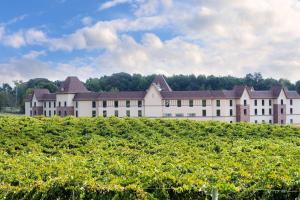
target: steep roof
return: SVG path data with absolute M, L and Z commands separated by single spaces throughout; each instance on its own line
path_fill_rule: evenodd
M 89 92 L 81 81 L 76 77 L 70 77 L 72 76 L 68 77 L 67 78 L 61 85 L 58 92 L 56 93 L 82 93 Z
M 75 101 L 94 100 L 130 100 L 136 99 L 134 100 L 141 100 L 145 97 L 146 93 L 147 92 L 141 91 L 127 91 L 125 92 L 104 92 L 96 93 L 92 92 L 86 93 L 77 93 L 74 98 Z
M 33 96 L 35 96 L 38 101 L 42 101 L 43 100 L 43 96 L 47 94 L 51 94 L 50 93 L 48 89 L 33 89 L 33 92 L 31 94 L 27 95 L 27 98 L 26 96 L 25 101 L 32 101 Z
M 160 88 L 162 92 L 163 91 L 171 92 L 172 90 L 171 88 L 166 81 L 163 75 L 157 75 L 152 82 L 152 84 L 154 84 Z
M 295 91 L 290 91 L 285 87 L 279 85 L 273 86 L 270 90 L 256 91 L 252 88 L 245 86 L 236 86 L 231 90 L 217 90 L 195 91 L 172 91 L 172 90 L 166 81 L 163 75 L 157 75 L 151 84 L 154 85 L 158 88 L 161 95 L 163 99 L 206 99 L 210 98 L 215 99 L 238 99 L 242 97 L 244 91 L 246 90 L 249 94 L 251 99 L 267 99 L 278 98 L 282 90 L 283 90 L 287 98 L 300 99 L 300 95 Z M 58 93 L 75 93 L 74 101 L 85 100 L 128 100 L 130 99 L 143 100 L 146 94 L 146 91 L 132 91 L 110 92 L 103 92 L 97 93 L 88 91 L 85 87 L 83 83 L 76 77 L 68 77 L 62 84 Z M 28 95 L 24 101 L 32 101 L 33 96 L 34 94 L 39 101 L 52 101 L 56 100 L 56 93 L 50 93 L 48 89 L 34 89 L 32 94 Z
M 56 99 L 56 94 L 55 93 L 52 93 L 48 94 L 43 94 L 42 97 L 41 101 L 55 101 Z

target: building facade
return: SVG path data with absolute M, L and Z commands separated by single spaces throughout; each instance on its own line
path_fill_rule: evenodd
M 168 84 L 163 76 L 159 74 L 153 81 L 146 91 L 114 92 L 101 92 L 97 93 L 88 91 L 80 80 L 76 77 L 68 77 L 63 83 L 57 93 L 51 93 L 46 89 L 34 89 L 32 94 L 27 97 L 25 103 L 25 114 L 29 116 L 44 115 L 49 117 L 54 115 L 63 116 L 73 115 L 77 117 L 113 116 L 120 117 L 139 117 L 162 118 L 186 118 L 200 120 L 214 120 L 230 122 L 272 123 L 279 124 L 300 124 L 300 95 L 295 91 L 289 91 L 286 87 L 274 86 L 270 90 L 262 91 L 257 91 L 252 88 L 244 86 L 236 86 L 231 90 L 187 91 L 173 91 Z

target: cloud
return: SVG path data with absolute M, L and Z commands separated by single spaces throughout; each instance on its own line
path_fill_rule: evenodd
M 105 10 L 119 5 L 122 4 L 129 3 L 133 1 L 131 0 L 112 0 L 108 1 L 100 5 L 102 6 L 99 7 L 99 11 Z
M 54 51 L 61 50 L 68 51 L 72 51 L 76 49 L 109 49 L 116 48 L 117 45 L 119 45 L 119 35 L 120 33 L 136 31 L 145 31 L 150 30 L 161 27 L 167 23 L 163 18 L 154 16 L 152 17 L 142 17 L 134 20 L 122 19 L 107 21 L 100 21 L 92 26 L 82 28 L 73 33 L 60 38 L 48 38 L 46 43 L 49 44 L 51 50 Z
M 30 51 L 30 52 L 22 56 L 23 58 L 28 59 L 34 59 L 39 57 L 40 56 L 46 55 L 46 52 L 44 51 Z
M 83 18 L 82 17 L 81 21 L 84 26 L 88 26 L 92 24 L 93 20 L 91 17 L 88 16 Z
M 88 75 L 94 69 L 99 75 L 122 71 L 133 73 L 139 72 L 144 74 L 158 72 L 156 73 L 176 74 L 180 73 L 187 74 L 193 73 L 198 74 L 230 75 L 243 76 L 247 73 L 261 72 L 267 76 L 271 76 L 275 78 L 288 78 L 294 81 L 299 79 L 300 67 L 300 26 L 296 26 L 300 20 L 300 2 L 296 0 L 245 0 L 241 1 L 231 0 L 226 1 L 220 0 L 213 0 L 209 1 L 197 0 L 182 1 L 176 0 L 117 0 L 108 1 L 101 5 L 100 10 L 108 9 L 121 4 L 128 3 L 130 7 L 130 14 L 117 19 L 94 22 L 88 17 L 82 19 L 82 23 L 86 26 L 68 34 L 52 37 L 40 30 L 34 28 L 25 30 L 21 30 L 11 33 L 5 28 L 0 26 L 0 41 L 8 46 L 18 48 L 28 45 L 39 45 L 44 46 L 46 51 L 66 51 L 85 50 L 81 59 L 72 57 L 62 63 L 47 63 L 48 67 L 64 66 L 69 69 L 83 73 L 86 69 Z M 21 58 L 35 60 L 39 57 L 37 52 L 31 52 Z M 138 35 L 138 40 L 131 35 Z M 88 58 L 90 51 L 92 56 Z M 70 67 L 74 65 L 74 70 Z M 65 75 L 68 70 L 64 70 Z
M 15 48 L 19 48 L 25 45 L 26 43 L 26 42 L 23 36 L 23 34 L 21 31 L 4 37 L 3 42 L 6 46 L 9 46 Z
M 51 80 L 64 80 L 68 76 L 72 75 L 77 76 L 83 81 L 90 77 L 92 77 L 95 73 L 94 69 L 88 66 L 76 66 L 76 63 L 72 63 L 68 64 L 64 63 L 60 63 L 44 62 L 36 59 L 30 58 L 26 58 L 15 58 L 10 60 L 6 63 L 0 63 L 0 83 L 6 83 L 13 84 L 13 81 L 17 80 L 21 80 L 26 81 L 33 78 L 47 78 Z

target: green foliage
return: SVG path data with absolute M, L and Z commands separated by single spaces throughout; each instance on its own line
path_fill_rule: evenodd
M 0 199 L 131 199 L 210 199 L 211 189 L 218 188 L 220 199 L 294 199 L 299 197 L 299 192 L 280 192 L 281 190 L 288 191 L 300 191 L 300 129 L 292 126 L 258 125 L 240 123 L 232 124 L 217 122 L 201 122 L 185 120 L 177 120 L 117 118 L 75 118 L 71 117 L 63 118 L 55 117 L 51 118 L 9 117 L 0 118 Z M 278 191 L 261 191 L 260 189 L 280 190 Z

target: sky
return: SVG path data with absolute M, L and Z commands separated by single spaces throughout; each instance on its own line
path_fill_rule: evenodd
M 155 73 L 168 75 L 179 74 L 199 74 L 220 76 L 229 75 L 243 77 L 248 73 L 261 72 L 264 77 L 285 78 L 294 81 L 300 80 L 300 0 L 166 0 L 28 0 L 24 1 L 16 0 L 1 0 L 0 5 L 0 83 L 11 83 L 15 80 L 21 80 L 26 81 L 32 78 L 47 78 L 51 80 L 63 80 L 67 76 L 77 76 L 83 81 L 91 77 L 98 77 L 118 72 L 139 73 L 146 75 Z

